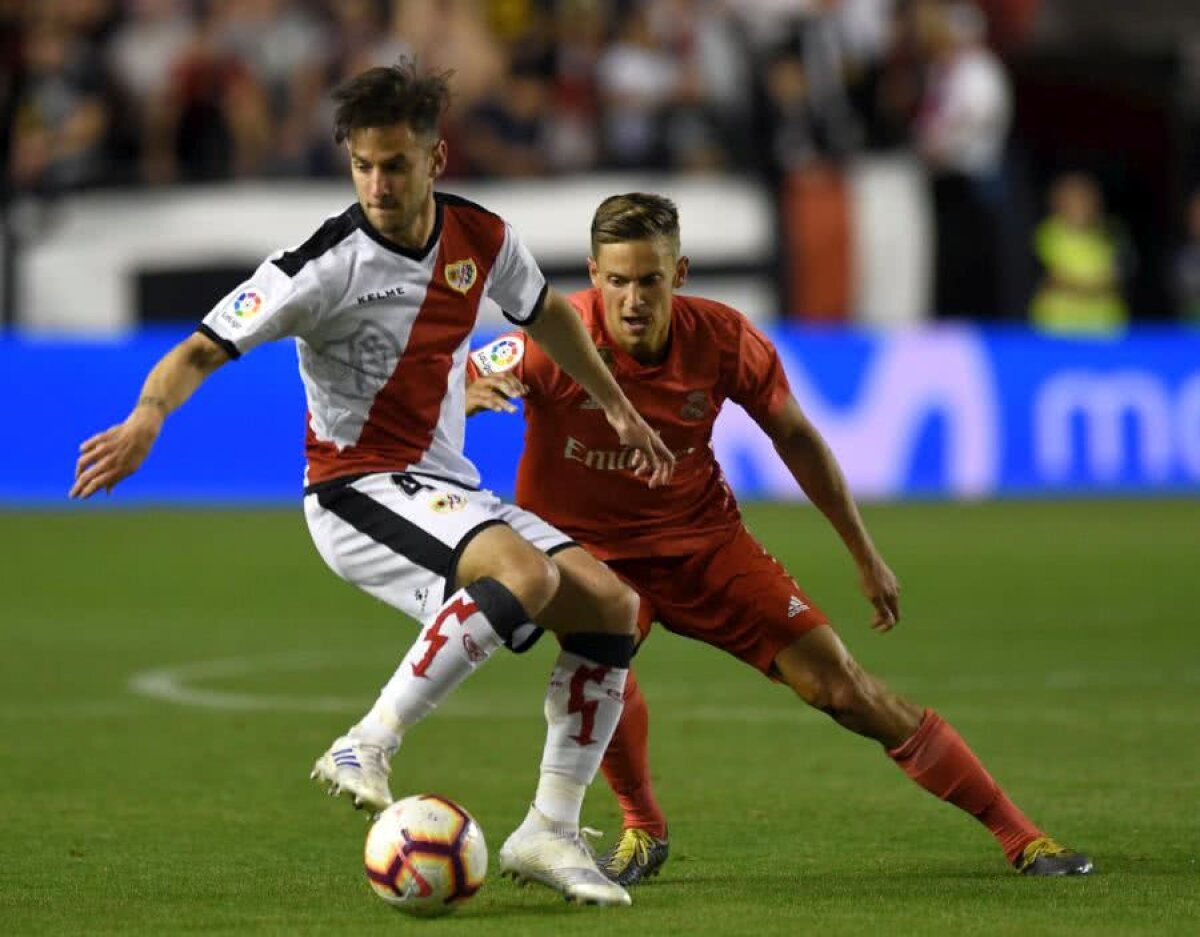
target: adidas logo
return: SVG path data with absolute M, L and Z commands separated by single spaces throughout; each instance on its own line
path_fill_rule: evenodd
M 793 596 L 789 598 L 788 615 L 788 619 L 792 618 L 801 613 L 809 610 L 810 606 L 801 601 L 798 597 Z
M 338 767 L 362 768 L 356 757 L 352 748 L 346 748 L 340 749 L 332 753 L 333 760 Z

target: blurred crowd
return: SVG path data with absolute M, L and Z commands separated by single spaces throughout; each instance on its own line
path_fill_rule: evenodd
M 628 168 L 694 172 L 753 172 L 774 180 L 794 171 L 838 163 L 857 152 L 900 149 L 916 154 L 928 170 L 937 235 L 934 306 L 942 315 L 997 318 L 1012 306 L 997 281 L 1013 272 L 995 259 L 1005 253 L 1006 149 L 1013 121 L 1013 93 L 1003 54 L 1020 47 L 1039 0 L 350 0 L 0 0 L 0 145 L 3 194 L 54 194 L 88 188 L 254 178 L 320 177 L 341 174 L 345 158 L 332 143 L 329 89 L 366 67 L 412 58 L 431 70 L 453 70 L 455 96 L 447 127 L 451 176 L 509 178 Z M 1081 320 L 1102 331 L 1126 320 L 1119 289 L 1135 254 L 1104 213 L 1103 193 L 1086 173 L 1067 174 L 1051 186 L 1043 223 L 1021 238 L 1038 260 L 1040 281 L 1033 285 L 1032 319 L 1047 328 Z M 1180 310 L 1200 320 L 1200 194 L 1172 275 Z
M 35 0 L 0 0 L 11 103 L 10 183 L 17 191 L 59 191 L 91 186 L 334 173 L 342 166 L 330 142 L 328 89 L 365 67 L 412 57 L 432 69 L 453 69 L 456 97 L 449 127 L 453 175 L 510 177 L 629 167 L 695 171 L 726 169 L 779 172 L 867 147 L 892 147 L 923 134 L 933 159 L 969 163 L 972 170 L 994 158 L 1008 124 L 1002 100 L 993 134 L 972 126 L 971 154 L 936 122 L 926 77 L 945 44 L 935 17 L 947 4 L 930 0 Z M 960 17 L 949 29 L 966 36 L 979 28 Z

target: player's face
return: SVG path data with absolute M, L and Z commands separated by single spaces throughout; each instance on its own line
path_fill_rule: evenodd
M 347 140 L 352 174 L 359 203 L 374 228 L 387 238 L 404 247 L 420 248 L 431 233 L 435 210 L 432 195 L 433 183 L 444 171 L 446 163 L 446 144 L 433 135 L 414 132 L 406 123 L 353 130 Z
M 596 257 L 589 259 L 588 268 L 592 283 L 600 291 L 604 305 L 606 325 L 611 336 L 623 349 L 639 360 L 653 360 L 665 349 L 670 331 L 672 297 L 674 290 L 683 284 L 687 276 L 688 258 L 677 256 L 674 245 L 666 238 L 651 239 L 599 245 Z

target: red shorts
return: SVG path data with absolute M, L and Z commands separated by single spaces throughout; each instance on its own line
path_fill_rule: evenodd
M 812 603 L 778 561 L 773 558 L 743 526 L 727 540 L 713 542 L 712 546 L 684 556 L 610 560 L 606 563 L 639 594 L 641 601 L 638 624 L 643 640 L 656 620 L 670 631 L 712 645 L 744 661 L 770 677 L 773 673 L 773 661 L 780 651 L 813 628 L 828 622 L 824 614 Z

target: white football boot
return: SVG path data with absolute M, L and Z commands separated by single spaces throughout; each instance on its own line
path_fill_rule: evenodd
M 532 881 L 540 883 L 561 894 L 565 900 L 584 904 L 626 906 L 631 904 L 631 898 L 622 886 L 608 879 L 598 867 L 590 850 L 583 841 L 578 830 L 551 821 L 533 807 L 526 819 L 508 838 L 499 851 L 500 873 L 521 883 Z
M 381 811 L 393 802 L 388 780 L 390 772 L 390 755 L 383 747 L 363 742 L 351 735 L 344 735 L 335 740 L 328 750 L 315 762 L 310 777 L 326 787 L 331 796 L 346 794 L 350 796 L 356 808 L 366 809 L 373 814 Z

